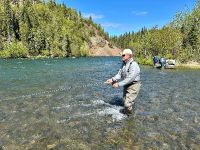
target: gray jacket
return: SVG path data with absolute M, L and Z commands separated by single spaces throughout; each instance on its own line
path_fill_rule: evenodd
M 119 71 L 118 74 L 117 74 L 113 77 L 112 78 L 113 81 L 118 82 L 120 79 L 119 86 L 124 86 L 132 83 L 138 81 L 140 81 L 140 69 L 138 64 L 131 58 L 127 63 L 125 63 Z

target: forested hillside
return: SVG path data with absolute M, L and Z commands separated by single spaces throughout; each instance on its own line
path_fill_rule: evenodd
M 103 28 L 100 25 L 93 22 L 92 18 L 86 19 L 82 17 L 81 12 L 77 12 L 75 9 L 69 8 L 64 4 L 58 4 L 53 0 L 44 1 L 38 0 L 1 0 L 0 3 L 0 57 L 7 58 L 29 57 L 34 56 L 60 57 L 71 56 L 85 56 L 89 55 L 89 48 L 91 45 L 90 37 L 98 35 L 104 39 L 108 39 L 108 34 L 104 32 Z
M 144 27 L 138 32 L 134 33 L 129 32 L 124 34 L 119 37 L 115 36 L 111 38 L 112 43 L 122 48 L 130 48 L 134 50 L 136 55 L 139 59 L 138 59 L 141 63 L 145 64 L 150 64 L 153 56 L 157 55 L 178 60 L 180 62 L 185 63 L 191 61 L 200 62 L 200 1 L 197 1 L 195 6 L 192 11 L 182 12 L 177 13 L 174 19 L 167 25 L 160 29 L 156 26 L 150 29 Z

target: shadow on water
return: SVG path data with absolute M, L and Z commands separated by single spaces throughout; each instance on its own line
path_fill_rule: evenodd
M 117 106 L 124 106 L 123 103 L 123 98 L 122 98 L 118 96 L 114 96 L 114 98 L 113 98 L 108 102 L 110 105 Z

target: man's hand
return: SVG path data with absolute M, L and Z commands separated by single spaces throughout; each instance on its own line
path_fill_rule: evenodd
M 111 79 L 109 79 L 105 82 L 103 83 L 112 84 L 113 82 L 113 80 Z
M 119 86 L 119 84 L 117 83 L 115 83 L 111 86 L 114 88 L 118 88 Z

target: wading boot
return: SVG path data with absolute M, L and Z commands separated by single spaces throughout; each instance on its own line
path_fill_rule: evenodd
M 128 116 L 132 114 L 133 113 L 131 109 L 125 108 L 123 109 L 122 110 L 121 108 L 120 113 L 124 114 Z

